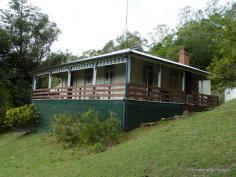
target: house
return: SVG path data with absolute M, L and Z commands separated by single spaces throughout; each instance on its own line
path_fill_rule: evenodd
M 218 97 L 211 95 L 210 81 L 206 79 L 208 72 L 189 66 L 189 56 L 186 49 L 181 49 L 179 53 L 179 63 L 173 61 L 158 57 L 133 49 L 125 49 L 98 56 L 67 63 L 44 70 L 39 71 L 35 74 L 33 82 L 32 102 L 37 106 L 40 111 L 42 116 L 42 120 L 40 125 L 42 129 L 49 126 L 52 118 L 60 114 L 75 114 L 79 112 L 87 111 L 89 108 L 93 108 L 103 114 L 107 114 L 108 111 L 116 112 L 120 118 L 121 125 L 123 129 L 131 129 L 140 125 L 140 123 L 160 120 L 160 119 L 182 114 L 185 109 L 211 108 L 218 104 Z M 42 77 L 47 77 L 48 81 L 46 85 L 38 84 Z

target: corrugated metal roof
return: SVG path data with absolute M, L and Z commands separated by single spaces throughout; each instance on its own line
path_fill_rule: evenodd
M 184 68 L 186 68 L 200 72 L 207 74 L 211 74 L 208 72 L 203 70 L 187 65 L 182 64 L 177 62 L 175 62 L 171 60 L 166 59 L 159 57 L 155 56 L 145 53 L 133 50 L 131 50 L 131 52 L 142 56 L 150 58 L 161 61 L 175 65 L 180 66 Z
M 52 67 L 53 68 L 63 66 L 76 64 L 82 62 L 88 61 L 90 60 L 94 60 L 102 58 L 111 57 L 116 55 L 127 54 L 131 53 L 144 57 L 156 60 L 173 65 L 180 66 L 182 68 L 187 68 L 185 69 L 196 71 L 205 74 L 210 74 L 209 72 L 202 70 L 199 69 L 188 65 L 186 65 L 166 59 L 152 55 L 142 52 L 132 49 L 128 48 L 130 49 L 125 49 L 112 52 L 109 53 L 96 56 L 87 58 L 74 61 L 65 63 L 63 64 Z M 48 70 L 50 70 L 49 68 Z

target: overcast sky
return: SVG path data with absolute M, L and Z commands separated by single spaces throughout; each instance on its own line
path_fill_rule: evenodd
M 62 33 L 59 37 L 57 42 L 54 43 L 53 47 L 53 51 L 60 50 L 64 51 L 67 49 L 74 54 L 81 54 L 83 50 L 94 49 L 99 49 L 103 47 L 105 43 L 123 33 L 125 28 L 126 0 L 28 0 L 28 2 L 41 8 L 43 12 L 49 14 L 50 20 L 56 22 Z M 173 28 L 178 23 L 178 15 L 181 8 L 191 5 L 195 9 L 202 9 L 206 4 L 207 0 L 129 0 L 129 7 L 128 28 L 130 32 L 139 31 L 143 37 L 146 37 L 149 32 L 158 24 L 165 24 Z M 6 8 L 8 0 L 0 0 L 0 8 Z M 225 3 L 231 0 L 220 0 L 220 3 Z

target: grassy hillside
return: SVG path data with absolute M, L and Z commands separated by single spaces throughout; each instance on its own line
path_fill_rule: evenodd
M 184 176 L 236 176 L 236 99 L 211 111 L 202 113 L 198 113 L 191 117 L 185 117 L 175 120 L 161 122 L 157 125 L 151 128 L 140 128 L 131 132 L 126 135 L 129 139 L 105 152 L 81 157 L 77 154 L 75 150 L 66 150 L 56 143 L 52 141 L 51 137 L 45 134 L 34 134 L 27 136 L 20 137 L 21 133 L 11 133 L 0 135 L 0 177 L 13 176 L 21 177 L 26 176 L 34 177 L 53 176 L 57 177 L 66 176 L 70 177 L 77 176 L 86 177 L 115 176 L 124 177 L 159 176 L 163 177 Z M 199 169 L 217 168 L 226 169 L 226 172 L 209 172 L 203 173 L 190 171 L 194 168 Z

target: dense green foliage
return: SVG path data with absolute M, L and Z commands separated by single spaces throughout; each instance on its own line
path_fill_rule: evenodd
M 87 177 L 121 176 L 126 177 L 146 176 L 153 177 L 190 177 L 194 176 L 219 177 L 236 177 L 236 133 L 235 129 L 236 125 L 236 99 L 208 112 L 197 113 L 191 117 L 184 117 L 173 120 L 163 121 L 151 128 L 143 127 L 123 135 L 123 141 L 119 144 L 110 148 L 106 151 L 101 153 L 86 155 L 87 156 L 80 155 L 78 149 L 66 149 L 54 141 L 54 137 L 47 134 L 38 133 L 19 138 L 23 134 L 19 133 L 0 134 L 0 176 L 17 176 L 21 177 L 26 176 L 32 177 L 43 176 L 53 176 L 62 177 L 66 176 Z M 198 169 L 226 169 L 226 172 L 212 172 L 200 173 L 191 171 L 193 168 Z
M 138 31 L 132 32 L 134 33 L 128 32 L 127 34 L 123 33 L 123 34 L 118 36 L 115 40 L 111 40 L 106 43 L 103 48 L 99 50 L 91 49 L 83 52 L 81 56 L 79 57 L 80 59 L 85 58 L 96 56 L 102 54 L 107 53 L 118 50 L 129 48 L 137 48 L 141 50 L 143 50 L 145 49 L 143 48 L 148 46 L 148 41 L 144 38 L 142 38 Z
M 209 77 L 217 87 L 235 87 L 236 85 L 236 3 L 235 3 L 230 7 L 232 8 L 228 9 L 221 14 L 221 18 L 217 19 L 218 24 L 221 28 L 221 29 L 217 31 L 217 32 L 220 37 L 217 50 L 218 49 L 219 53 L 220 54 L 216 55 L 212 63 L 209 68 L 209 70 L 214 74 Z
M 77 144 L 78 144 L 80 136 L 80 128 L 78 122 L 75 118 L 72 118 L 68 116 L 61 116 L 57 118 L 56 118 L 53 124 L 53 133 L 59 141 L 63 142 L 64 143 L 68 144 L 68 146 L 74 146 Z
M 178 50 L 183 47 L 187 48 L 190 53 L 190 64 L 198 68 L 206 70 L 207 68 L 212 73 L 209 77 L 213 82 L 215 88 L 218 87 L 232 87 L 236 85 L 235 79 L 236 77 L 236 52 L 235 48 L 236 44 L 236 3 L 231 3 L 224 5 L 219 5 L 217 0 L 208 1 L 207 7 L 203 10 L 194 11 L 191 7 L 187 7 L 182 10 L 179 18 L 180 22 L 176 29 L 170 32 L 166 26 L 159 26 L 157 34 L 165 34 L 151 45 L 150 52 L 153 54 L 177 61 L 178 59 Z
M 4 123 L 7 127 L 12 128 L 24 128 L 26 131 L 26 133 L 29 133 L 32 127 L 39 119 L 39 114 L 36 109 L 34 105 L 25 105 L 20 107 L 12 108 L 7 110 L 6 113 L 4 120 Z
M 187 7 L 182 10 L 179 18 L 181 22 L 178 25 L 175 30 L 170 33 L 168 33 L 158 41 L 154 42 L 153 46 L 150 50 L 152 54 L 158 55 L 164 57 L 175 60 L 178 60 L 178 52 L 180 48 L 184 47 L 188 49 L 191 55 L 191 65 L 199 68 L 204 69 L 210 64 L 214 56 L 214 50 L 216 50 L 216 41 L 215 27 L 217 27 L 217 23 L 216 25 L 210 17 L 215 15 L 219 12 L 213 11 L 207 8 L 213 8 L 212 6 L 215 6 L 215 4 L 211 4 L 211 6 L 208 6 L 205 10 L 200 10 L 196 12 L 191 9 L 191 7 Z
M 0 49 L 0 71 L 4 72 L 5 77 L 1 81 L 6 83 L 14 99 L 14 105 L 21 105 L 25 103 L 29 103 L 31 90 L 32 77 L 32 73 L 38 68 L 39 64 L 44 57 L 49 53 L 51 45 L 57 38 L 59 31 L 55 23 L 51 22 L 46 14 L 42 13 L 40 9 L 27 3 L 27 0 L 9 0 L 9 9 L 5 10 L 1 9 L 0 12 Z
M 101 145 L 108 146 L 117 143 L 119 138 L 120 130 L 120 125 L 118 117 L 114 113 L 110 113 L 108 117 L 102 118 L 100 114 L 93 110 L 89 110 L 75 117 L 65 116 L 61 116 L 55 119 L 53 126 L 53 132 L 58 140 L 67 144 L 70 146 L 83 145 L 94 144 L 95 151 L 101 147 Z
M 73 55 L 72 53 L 59 51 L 57 52 L 52 52 L 47 56 L 46 60 L 41 62 L 39 66 L 39 69 L 44 69 L 54 66 L 65 63 L 71 61 L 73 61 L 78 59 L 78 57 Z

